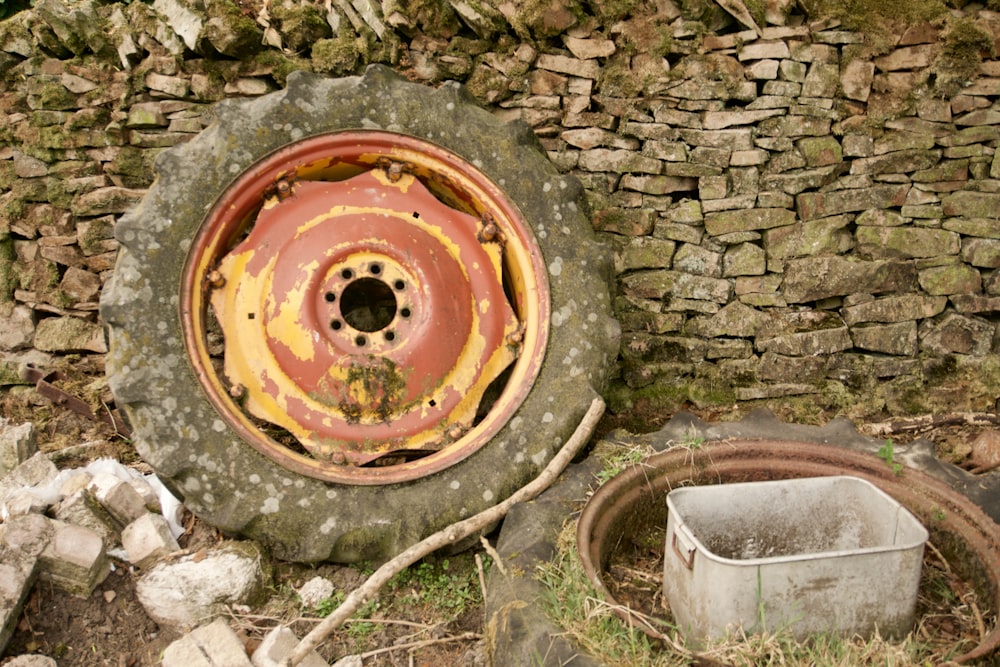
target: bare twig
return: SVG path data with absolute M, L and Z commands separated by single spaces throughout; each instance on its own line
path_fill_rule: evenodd
M 680 644 L 672 637 L 668 634 L 663 632 L 656 624 L 656 620 L 641 612 L 624 606 L 611 604 L 604 600 L 593 598 L 589 599 L 598 605 L 599 608 L 603 607 L 614 612 L 624 612 L 630 620 L 646 628 L 646 632 L 655 636 L 668 645 L 677 653 L 687 658 L 692 659 L 696 657 L 695 653 Z
M 507 573 L 506 569 L 498 553 L 485 537 L 481 537 L 480 541 L 487 555 L 489 555 L 493 562 L 495 567 L 506 577 Z
M 925 544 L 933 552 L 940 562 L 945 571 L 950 575 L 954 575 L 950 566 L 950 565 L 941 552 L 933 543 L 928 540 Z
M 422 558 L 447 545 L 455 543 L 495 523 L 504 517 L 513 505 L 532 499 L 550 486 L 590 438 L 604 410 L 604 400 L 598 397 L 593 402 L 573 434 L 562 448 L 536 478 L 502 502 L 472 517 L 451 525 L 410 547 L 380 567 L 360 586 L 349 594 L 343 603 L 301 640 L 288 657 L 280 663 L 280 667 L 295 667 L 334 631 L 380 590 L 394 576 Z
M 411 642 L 377 649 L 359 655 L 363 659 L 376 656 L 382 654 L 402 650 L 410 650 L 434 645 L 454 642 L 459 641 L 476 641 L 482 638 L 482 634 L 471 632 L 467 632 L 462 634 L 433 639 L 429 639 Z
M 858 430 L 872 437 L 887 437 L 894 434 L 920 432 L 943 426 L 955 425 L 986 426 L 1000 424 L 1000 415 L 989 413 L 976 413 L 971 412 L 940 415 L 925 415 L 901 418 L 883 422 L 860 425 Z
M 477 553 L 474 558 L 476 565 L 479 583 L 481 590 L 481 595 L 485 601 L 487 593 L 484 568 L 481 556 Z
M 977 629 L 979 634 L 979 641 L 981 642 L 985 641 L 986 635 L 986 630 L 984 620 L 979 608 L 975 601 L 974 596 L 969 596 L 972 597 L 968 601 L 975 620 Z

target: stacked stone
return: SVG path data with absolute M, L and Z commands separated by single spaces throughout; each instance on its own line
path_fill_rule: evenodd
M 624 101 L 594 98 L 607 112 L 579 130 L 576 111 L 566 111 L 560 136 L 546 143 L 554 158 L 585 181 L 596 203 L 595 225 L 616 248 L 624 380 L 631 389 L 675 390 L 674 402 L 748 400 L 818 393 L 833 384 L 870 385 L 899 376 L 901 393 L 929 375 L 921 357 L 964 359 L 975 365 L 998 351 L 996 313 L 1000 306 L 1000 161 L 996 151 L 1000 134 L 1000 61 L 984 61 L 976 79 L 949 100 L 937 97 L 927 78 L 943 48 L 936 32 L 926 26 L 906 33 L 894 51 L 871 62 L 849 58 L 861 37 L 830 23 L 767 28 L 703 40 L 702 52 L 683 57 L 656 98 Z M 919 97 L 914 112 L 882 122 L 872 114 L 907 95 Z M 598 84 L 595 60 L 560 65 L 578 79 Z M 984 12 L 979 20 L 985 34 L 999 35 L 1000 15 Z M 992 386 L 965 405 L 991 408 L 998 387 Z M 914 409 L 890 394 L 891 409 Z
M 861 392 L 886 380 L 913 388 L 929 380 L 926 356 L 997 365 L 1000 246 L 997 217 L 1000 194 L 1000 60 L 987 60 L 968 79 L 948 80 L 948 36 L 937 23 L 913 27 L 885 56 L 862 58 L 861 37 L 830 21 L 811 23 L 778 0 L 765 3 L 767 24 L 744 27 L 718 7 L 697 19 L 665 0 L 644 16 L 583 15 L 567 0 L 512 12 L 510 3 L 439 1 L 439 12 L 411 16 L 403 3 L 381 2 L 273 3 L 252 17 L 219 0 L 198 5 L 182 0 L 119 4 L 42 0 L 0 24 L 0 310 L 0 350 L 57 354 L 105 352 L 96 300 L 115 258 L 114 223 L 146 191 L 157 152 L 191 137 L 210 122 L 210 104 L 225 97 L 261 95 L 281 86 L 288 71 L 301 68 L 337 75 L 359 72 L 371 60 L 392 64 L 408 78 L 430 84 L 456 78 L 501 117 L 529 122 L 558 167 L 581 178 L 592 204 L 594 227 L 615 247 L 618 315 L 624 327 L 622 405 L 637 395 L 658 393 L 671 405 L 687 400 L 716 403 L 837 391 Z M 1000 35 L 999 15 L 982 9 L 966 17 L 983 36 Z M 994 383 L 955 407 L 981 409 L 1000 392 Z M 897 402 L 890 409 L 927 409 Z M 0 373 L 5 382 L 17 382 L 16 373 Z

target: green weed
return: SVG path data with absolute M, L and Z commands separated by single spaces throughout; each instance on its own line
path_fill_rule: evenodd
M 903 469 L 903 465 L 895 461 L 894 454 L 894 447 L 892 439 L 890 438 L 881 446 L 877 452 L 877 456 L 885 461 L 892 469 L 897 476 L 902 474 Z

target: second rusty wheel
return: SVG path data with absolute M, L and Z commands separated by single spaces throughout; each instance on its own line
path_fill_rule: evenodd
M 217 125 L 159 159 L 159 178 L 139 207 L 123 219 L 115 233 L 124 246 L 112 281 L 102 297 L 102 313 L 110 334 L 108 370 L 115 396 L 132 425 L 139 453 L 183 495 L 187 505 L 222 530 L 260 538 L 286 559 L 351 561 L 389 557 L 430 532 L 500 501 L 534 476 L 570 434 L 596 392 L 600 391 L 617 349 L 617 327 L 610 315 L 607 257 L 578 206 L 579 184 L 556 173 L 525 126 L 504 126 L 451 85 L 435 90 L 409 83 L 375 66 L 362 77 L 335 79 L 293 74 L 286 90 L 253 101 L 220 105 Z

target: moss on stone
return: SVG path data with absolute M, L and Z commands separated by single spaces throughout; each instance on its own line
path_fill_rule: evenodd
M 272 16 L 278 22 L 285 46 L 294 53 L 308 54 L 313 44 L 319 40 L 332 37 L 332 31 L 330 25 L 320 11 L 318 6 L 309 3 L 285 2 L 272 4 L 270 11 Z
M 23 198 L 19 197 L 9 197 L 0 204 L 0 233 L 4 239 L 9 232 L 12 221 L 21 219 L 25 214 L 27 207 Z
M 363 64 L 379 63 L 395 67 L 400 61 L 405 48 L 398 35 L 394 33 L 387 33 L 382 39 L 378 40 L 371 38 L 368 41 L 367 58 Z
M 957 358 L 953 355 L 946 355 L 946 356 L 930 360 L 925 364 L 924 371 L 925 377 L 928 382 L 935 384 L 939 384 L 946 381 L 954 377 L 958 367 Z
M 38 83 L 32 92 L 35 99 L 35 107 L 48 110 L 64 110 L 76 108 L 77 104 L 76 96 L 64 87 L 59 79 L 50 80 L 38 78 Z
M 6 190 L 10 188 L 17 178 L 14 167 L 13 162 L 9 160 L 0 161 L 0 190 Z M 3 143 L 1 136 L 0 138 L 0 143 Z
M 491 50 L 492 46 L 489 41 L 480 39 L 474 39 L 462 36 L 457 36 L 450 41 L 446 50 L 446 54 L 458 56 L 476 56 L 484 54 Z
M 226 56 L 243 58 L 261 49 L 262 34 L 254 19 L 246 14 L 231 0 L 210 0 L 205 4 L 209 20 L 205 26 L 204 32 L 213 47 Z
M 874 52 L 885 52 L 894 47 L 898 38 L 905 26 L 937 20 L 948 14 L 950 4 L 943 0 L 913 0 L 906 2 L 899 2 L 895 0 L 800 0 L 800 5 L 810 20 L 832 18 L 841 21 L 844 28 L 863 34 L 868 47 Z
M 253 62 L 258 66 L 271 70 L 271 76 L 280 87 L 286 86 L 288 75 L 295 71 L 313 71 L 313 63 L 308 59 L 286 55 L 278 50 L 264 50 L 255 56 Z
M 648 423 L 653 415 L 668 415 L 683 408 L 688 399 L 687 386 L 680 384 L 661 382 L 637 389 L 630 388 L 623 382 L 619 380 L 612 382 L 606 392 L 606 398 L 609 410 L 614 414 L 623 415 L 626 420 L 632 420 L 636 422 Z M 630 430 L 637 428 L 631 424 L 625 423 L 624 427 Z M 637 432 L 648 430 L 640 428 Z
M 405 4 L 405 16 L 410 20 L 412 29 L 418 30 L 427 36 L 447 39 L 455 35 L 461 28 L 461 24 L 455 12 L 447 0 L 411 0 Z
M 46 200 L 55 207 L 70 210 L 74 195 L 67 190 L 66 182 L 60 179 L 50 178 L 46 180 Z
M 502 73 L 484 64 L 480 63 L 475 67 L 466 84 L 466 88 L 476 99 L 485 104 L 494 104 L 510 96 L 509 81 Z
M 627 58 L 617 58 L 602 68 L 599 87 L 602 94 L 613 97 L 631 98 L 636 96 L 642 91 L 644 83 L 641 79 L 629 66 Z
M 106 218 L 97 218 L 89 221 L 87 225 L 78 227 L 78 242 L 81 249 L 86 254 L 96 254 L 101 251 L 104 242 L 114 238 L 114 232 L 113 223 Z
M 589 10 L 604 26 L 609 26 L 630 16 L 641 4 L 640 0 L 591 0 Z
M 766 9 L 765 3 L 761 0 L 745 0 L 744 4 L 747 10 L 758 26 L 764 26 L 766 23 L 766 19 L 765 15 Z
M 339 75 L 345 75 L 354 72 L 360 62 L 368 58 L 368 48 L 365 40 L 348 29 L 342 29 L 339 34 L 335 37 L 318 41 L 313 45 L 312 54 L 312 63 L 317 72 Z
M 14 291 L 18 282 L 16 273 L 15 256 L 13 245 L 13 240 L 8 233 L 3 233 L 0 237 L 0 303 L 9 303 L 13 301 L 14 295 Z
M 935 91 L 941 96 L 947 98 L 959 92 L 964 84 L 975 76 L 984 57 L 994 55 L 994 44 L 992 36 L 978 26 L 970 16 L 951 20 L 943 36 L 944 45 L 940 55 L 932 67 Z
M 519 38 L 525 41 L 536 40 L 541 41 L 558 36 L 585 18 L 588 13 L 580 4 L 579 0 L 519 0 L 513 13 L 507 16 L 511 26 Z
M 124 186 L 130 188 L 139 188 L 148 187 L 154 180 L 154 175 L 153 163 L 155 156 L 160 151 L 140 148 L 133 146 L 122 146 L 112 161 L 107 165 L 107 171 L 120 177 Z

